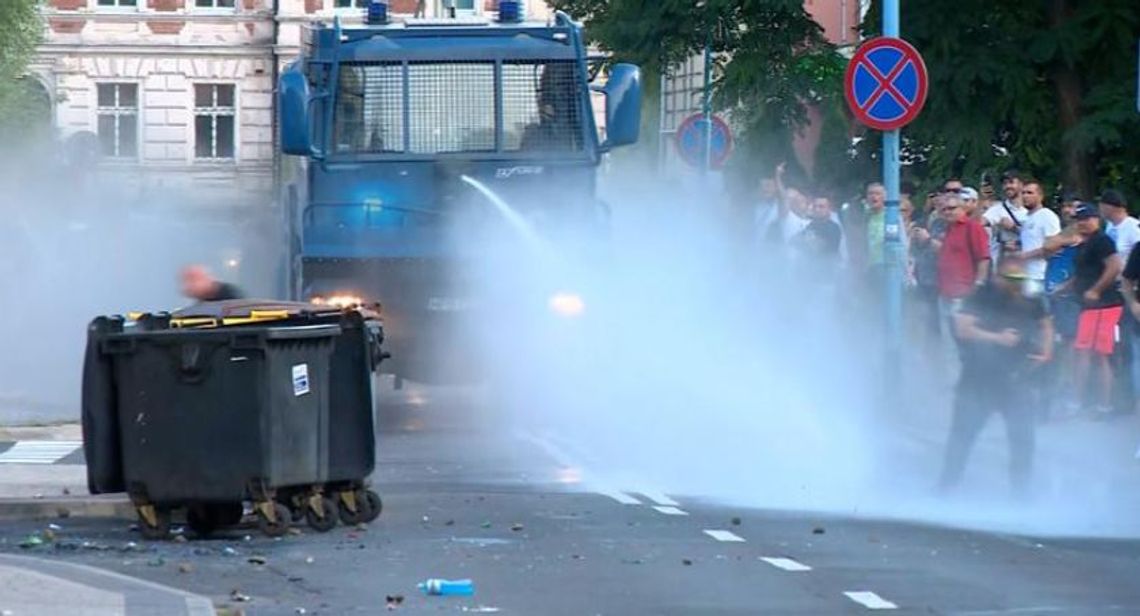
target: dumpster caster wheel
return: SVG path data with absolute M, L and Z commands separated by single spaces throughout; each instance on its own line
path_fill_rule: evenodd
M 322 511 L 318 513 L 311 508 L 307 508 L 305 512 L 306 519 L 309 526 L 316 531 L 323 533 L 331 530 L 337 525 L 337 513 L 338 509 L 336 503 L 330 498 L 325 497 L 320 500 Z
M 143 538 L 152 541 L 159 541 L 168 539 L 170 534 L 171 518 L 171 514 L 169 510 L 163 510 L 155 509 L 153 513 L 153 526 L 140 511 L 138 527 Z
M 378 493 L 372 490 L 365 490 L 358 493 L 358 500 L 361 504 L 362 521 L 366 523 L 370 523 L 377 519 L 382 513 L 383 506 L 381 498 Z
M 353 492 L 343 493 L 336 499 L 339 517 L 342 523 L 348 526 L 354 526 L 368 521 L 368 508 L 369 504 L 365 499 L 365 492 L 358 490 Z M 350 500 L 353 506 L 348 505 Z
M 276 520 L 274 521 L 269 520 L 264 514 L 259 512 L 258 519 L 258 526 L 260 531 L 267 536 L 272 537 L 278 537 L 283 536 L 287 533 L 290 526 L 291 514 L 288 507 L 280 503 L 274 502 L 272 505 Z

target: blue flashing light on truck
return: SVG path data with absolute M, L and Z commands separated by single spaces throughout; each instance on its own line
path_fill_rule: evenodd
M 498 20 L 460 19 L 388 21 L 386 2 L 372 0 L 363 27 L 342 28 L 339 22 L 305 29 L 302 56 L 282 72 L 279 85 L 280 143 L 296 170 L 284 191 L 289 228 L 288 294 L 295 300 L 380 302 L 391 359 L 385 370 L 418 381 L 451 379 L 464 369 L 454 338 L 465 291 L 455 284 L 457 263 L 464 258 L 449 239 L 473 208 L 494 212 L 464 178 L 473 178 L 510 202 L 514 196 L 550 219 L 568 221 L 599 209 L 595 193 L 597 167 L 606 151 L 637 142 L 640 124 L 641 86 L 639 68 L 624 63 L 611 66 L 604 86 L 591 86 L 598 68 L 588 56 L 581 27 L 561 12 L 550 23 L 521 22 L 518 3 L 501 0 Z M 606 140 L 599 138 L 590 93 L 605 95 Z

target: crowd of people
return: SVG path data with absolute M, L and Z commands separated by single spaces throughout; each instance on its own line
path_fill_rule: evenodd
M 887 250 L 886 191 L 881 183 L 868 184 L 861 203 L 833 207 L 832 200 L 786 184 L 782 166 L 771 179 L 762 180 L 755 215 L 756 234 L 765 251 L 778 251 L 795 272 L 807 268 L 812 280 L 828 280 L 832 289 L 862 297 L 881 315 L 888 264 L 897 264 L 903 276 L 908 345 L 932 374 L 949 375 L 955 401 L 941 484 L 947 490 L 959 483 L 970 449 L 990 416 L 1000 414 L 1006 420 L 1011 450 L 1011 479 L 1015 490 L 1026 491 L 1031 480 L 1035 431 L 1039 423 L 1069 419 L 1109 420 L 1133 414 L 1140 401 L 1140 250 L 1140 222 L 1130 214 L 1124 193 L 1106 189 L 1092 200 L 1076 194 L 1055 195 L 1044 183 L 1009 169 L 995 182 L 975 188 L 951 178 L 926 195 L 921 208 L 915 208 L 915 187 L 905 183 L 900 198 L 900 252 Z

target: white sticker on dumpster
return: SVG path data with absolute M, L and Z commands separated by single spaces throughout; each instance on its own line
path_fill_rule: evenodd
M 301 364 L 292 366 L 292 375 L 293 387 L 295 396 L 301 396 L 310 393 L 309 373 L 307 364 Z

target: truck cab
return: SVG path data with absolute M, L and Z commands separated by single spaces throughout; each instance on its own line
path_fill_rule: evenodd
M 501 1 L 498 21 L 476 18 L 388 21 L 384 2 L 372 2 L 366 25 L 355 29 L 323 24 L 305 31 L 302 56 L 283 71 L 278 86 L 282 153 L 296 157 L 285 195 L 289 237 L 288 294 L 298 300 L 381 303 L 392 360 L 387 368 L 400 376 L 422 381 L 446 380 L 463 371 L 463 353 L 456 348 L 458 316 L 472 300 L 459 280 L 457 264 L 472 256 L 454 239 L 469 225 L 500 217 L 471 181 L 557 226 L 597 219 L 596 174 L 603 155 L 614 148 L 636 142 L 640 124 L 640 73 L 636 66 L 611 65 L 605 86 L 595 86 L 581 27 L 561 12 L 549 23 L 519 22 L 516 3 Z M 600 138 L 590 93 L 601 92 L 605 101 L 606 139 Z

